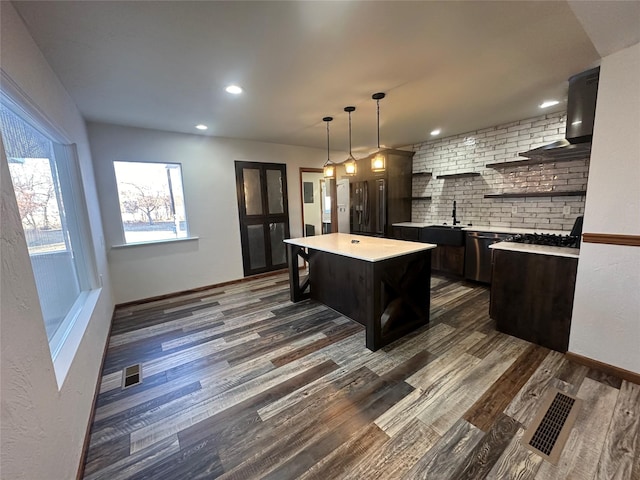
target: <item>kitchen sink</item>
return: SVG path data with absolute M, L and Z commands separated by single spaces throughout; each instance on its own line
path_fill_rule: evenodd
M 462 229 L 462 225 L 433 225 L 422 228 L 420 239 L 423 242 L 441 245 L 456 246 L 463 246 L 464 244 L 465 233 Z

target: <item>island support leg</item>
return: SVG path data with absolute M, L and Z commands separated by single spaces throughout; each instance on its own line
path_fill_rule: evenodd
M 288 254 L 289 281 L 290 285 L 290 299 L 294 304 L 310 297 L 309 288 L 309 280 L 308 276 L 300 285 L 300 271 L 298 263 L 298 257 L 302 258 L 306 261 L 308 261 L 308 255 L 303 248 L 292 244 L 287 244 Z

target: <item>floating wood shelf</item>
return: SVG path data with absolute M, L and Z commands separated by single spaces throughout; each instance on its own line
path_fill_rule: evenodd
M 537 158 L 539 159 L 534 159 L 518 160 L 495 163 L 485 164 L 486 168 L 491 168 L 495 169 L 512 167 L 516 167 L 534 165 L 550 163 L 557 163 L 571 161 L 576 160 L 572 158 Z
M 483 198 L 511 198 L 534 197 L 543 197 L 566 196 L 582 196 L 586 195 L 586 191 L 548 191 L 544 192 L 514 192 L 498 194 L 485 194 Z
M 411 174 L 414 176 L 432 176 L 432 172 L 415 172 Z
M 440 175 L 436 176 L 436 179 L 446 179 L 458 178 L 473 177 L 482 175 L 478 172 L 463 172 L 465 173 L 448 174 Z
M 416 197 L 410 197 L 411 200 L 430 200 L 433 198 L 430 196 L 420 196 Z

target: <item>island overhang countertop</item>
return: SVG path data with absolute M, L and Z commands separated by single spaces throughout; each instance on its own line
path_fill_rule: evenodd
M 283 240 L 285 243 L 335 254 L 370 262 L 375 262 L 413 253 L 436 248 L 435 244 L 413 242 L 377 237 L 339 233 L 331 233 L 322 235 L 290 239 Z

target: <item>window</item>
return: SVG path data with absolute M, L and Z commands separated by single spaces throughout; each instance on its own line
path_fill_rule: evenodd
M 167 240 L 188 237 L 188 227 L 186 219 L 181 168 L 181 164 L 115 161 L 114 164 L 125 243 L 137 243 Z
M 27 244 L 52 357 L 56 357 L 75 322 L 86 300 L 95 276 L 92 252 L 89 248 L 89 234 L 86 210 L 74 146 L 58 144 L 34 127 L 35 123 L 28 123 L 18 111 L 3 102 L 0 106 L 0 128 L 11 177 Z

